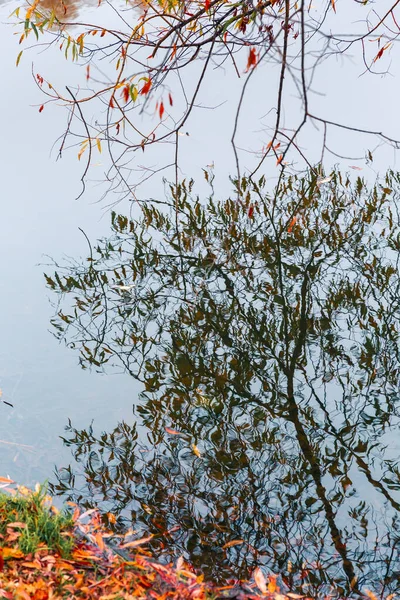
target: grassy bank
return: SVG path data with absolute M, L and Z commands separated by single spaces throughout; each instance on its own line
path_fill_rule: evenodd
M 144 550 L 146 539 L 136 540 L 132 531 L 120 538 L 114 549 L 110 542 L 112 537 L 115 546 L 115 536 L 104 529 L 97 511 L 82 512 L 72 504 L 63 511 L 56 510 L 44 487 L 37 487 L 34 492 L 22 487 L 12 488 L 12 482 L 6 478 L 0 478 L 7 491 L 0 492 L 0 598 L 23 600 L 44 600 L 74 598 L 112 600 L 138 598 L 214 598 L 216 593 L 182 563 L 173 568 L 156 564 L 147 556 Z M 118 552 L 118 546 L 126 552 L 133 550 L 132 556 L 126 561 Z

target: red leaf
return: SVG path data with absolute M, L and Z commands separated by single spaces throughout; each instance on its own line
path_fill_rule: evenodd
M 205 0 L 205 2 L 204 7 L 206 11 L 208 11 L 210 7 L 211 3 L 211 0 Z
M 250 69 L 255 67 L 257 63 L 257 55 L 255 47 L 251 48 L 250 47 L 246 71 L 249 71 Z
M 164 104 L 162 100 L 159 107 L 159 113 L 160 119 L 162 119 L 164 112 Z
M 122 95 L 124 99 L 125 102 L 127 103 L 129 99 L 130 95 L 130 86 L 127 84 L 122 90 Z
M 381 48 L 375 57 L 373 61 L 374 62 L 375 62 L 382 57 L 383 53 L 391 46 L 391 43 L 387 43 L 384 47 Z
M 254 206 L 255 205 L 251 204 L 248 210 L 248 216 L 249 218 L 253 218 L 254 210 Z
M 173 106 L 173 99 L 171 93 L 169 93 L 169 100 L 170 106 Z
M 110 108 L 114 108 L 115 107 L 113 99 L 113 96 L 110 97 L 109 106 Z
M 88 64 L 86 68 L 86 80 L 88 81 L 90 78 L 90 64 Z
M 42 104 L 39 109 L 39 113 L 41 113 L 43 111 L 44 107 L 44 105 Z
M 142 88 L 140 92 L 141 95 L 147 95 L 150 90 L 152 83 L 151 79 L 149 77 L 146 82 Z

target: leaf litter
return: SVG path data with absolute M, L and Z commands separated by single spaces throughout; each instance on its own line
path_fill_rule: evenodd
M 268 600 L 311 599 L 288 590 L 282 591 L 275 574 L 266 575 L 259 566 L 253 572 L 251 581 L 236 581 L 231 585 L 218 587 L 204 580 L 204 575 L 195 573 L 182 557 L 174 564 L 158 564 L 144 547 L 152 540 L 153 534 L 135 540 L 136 532 L 129 529 L 124 535 L 117 535 L 106 528 L 97 509 L 83 511 L 74 503 L 68 501 L 68 511 L 56 508 L 43 486 L 37 485 L 34 491 L 17 485 L 8 477 L 0 477 L 0 481 L 7 485 L 6 492 L 0 492 L 0 599 L 13 600 L 59 600 L 64 599 L 123 600 L 144 599 L 221 600 L 226 597 L 238 600 L 257 600 L 261 598 Z M 233 540 L 224 545 L 224 549 L 240 546 L 245 540 Z M 372 600 L 376 600 L 376 596 L 368 590 L 365 595 Z

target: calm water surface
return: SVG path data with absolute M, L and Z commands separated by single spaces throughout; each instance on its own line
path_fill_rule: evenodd
M 1 475 L 8 475 L 21 483 L 30 484 L 50 478 L 57 463 L 66 456 L 59 438 L 69 417 L 86 425 L 95 415 L 98 426 L 105 427 L 130 414 L 135 394 L 135 387 L 124 377 L 98 376 L 80 371 L 75 358 L 48 333 L 50 317 L 53 311 L 49 304 L 43 277 L 44 263 L 49 262 L 45 255 L 60 257 L 65 253 L 77 255 L 86 251 L 86 243 L 78 226 L 95 235 L 109 227 L 102 208 L 94 203 L 98 198 L 97 191 L 78 202 L 73 201 L 79 192 L 79 169 L 73 156 L 57 163 L 50 151 L 60 124 L 57 115 L 49 111 L 43 120 L 38 112 L 40 97 L 36 95 L 30 72 L 33 56 L 15 69 L 16 37 L 6 18 L 17 4 L 2 4 L 0 8 L 0 44 L 3 84 L 7 92 L 0 101 L 3 118 L 0 156 L 2 176 L 1 185 L 1 220 L 3 232 L 0 238 L 0 386 L 4 398 L 15 406 L 0 405 L 0 431 Z M 44 54 L 34 58 L 35 68 L 53 73 L 52 59 Z M 69 65 L 65 62 L 62 66 L 68 74 Z

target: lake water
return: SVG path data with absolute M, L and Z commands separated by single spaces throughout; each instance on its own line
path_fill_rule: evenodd
M 32 55 L 15 69 L 16 40 L 6 18 L 15 6 L 2 4 L 0 47 L 5 92 L 0 99 L 1 115 L 5 115 L 0 153 L 2 168 L 2 233 L 0 237 L 0 333 L 0 384 L 2 399 L 14 405 L 0 404 L 1 474 L 27 485 L 50 479 L 56 491 L 90 506 L 99 504 L 108 522 L 120 528 L 133 523 L 139 536 L 153 532 L 152 552 L 166 561 L 183 556 L 219 582 L 249 577 L 256 566 L 262 565 L 267 573 L 282 573 L 289 588 L 312 596 L 318 592 L 351 595 L 350 584 L 375 589 L 383 596 L 400 590 L 399 531 L 399 437 L 397 389 L 372 389 L 376 402 L 360 394 L 349 415 L 339 387 L 325 380 L 331 401 L 317 406 L 314 396 L 306 401 L 301 386 L 297 392 L 302 400 L 300 415 L 272 410 L 255 402 L 262 377 L 254 383 L 253 366 L 245 361 L 260 348 L 254 332 L 269 333 L 257 320 L 221 333 L 227 289 L 220 290 L 218 319 L 209 319 L 223 343 L 214 350 L 212 335 L 203 346 L 190 317 L 181 312 L 166 330 L 174 344 L 160 345 L 160 362 L 139 367 L 147 372 L 148 395 L 139 397 L 144 385 L 135 381 L 138 365 L 120 331 L 132 342 L 132 328 L 139 338 L 146 310 L 131 325 L 129 312 L 133 294 L 141 295 L 114 256 L 113 267 L 121 274 L 100 297 L 100 306 L 106 297 L 109 320 L 100 344 L 95 335 L 104 330 L 77 327 L 78 339 L 66 335 L 71 350 L 49 333 L 57 296 L 46 287 L 43 272 L 53 276 L 52 257 L 67 277 L 84 274 L 89 249 L 81 227 L 91 241 L 125 232 L 110 228 L 110 211 L 98 201 L 102 187 L 92 185 L 79 201 L 73 200 L 80 192 L 80 167 L 74 155 L 66 153 L 60 162 L 49 151 L 60 129 L 60 113 L 56 107 L 37 112 L 42 98 L 30 81 Z M 112 367 L 81 369 L 78 360 L 83 342 L 113 352 Z M 209 162 L 210 148 L 198 144 L 202 123 L 194 123 L 190 157 L 185 157 L 187 170 Z M 35 55 L 34 71 L 53 70 L 55 78 L 70 75 L 75 67 L 65 62 L 57 75 L 49 54 Z M 78 291 L 92 300 L 103 284 L 96 278 L 91 288 Z M 155 389 L 166 373 L 166 363 L 173 373 L 163 390 Z M 221 366 L 229 355 L 229 377 Z M 93 364 L 84 350 L 84 367 Z M 158 330 L 155 314 L 152 335 Z M 87 15 L 95 8 L 87 4 Z M 201 289 L 201 278 L 194 283 Z M 98 259 L 103 269 L 104 256 Z

